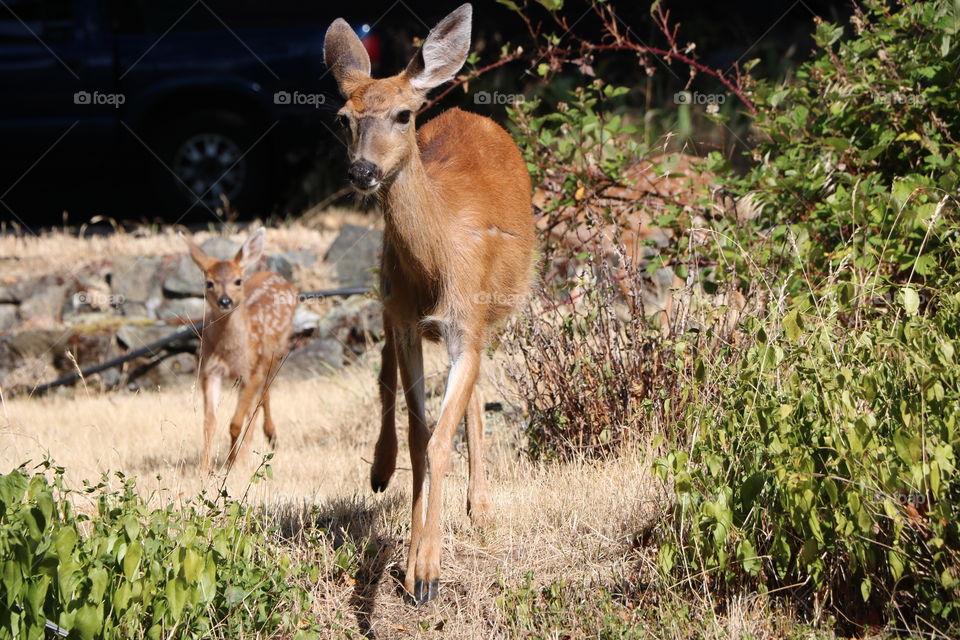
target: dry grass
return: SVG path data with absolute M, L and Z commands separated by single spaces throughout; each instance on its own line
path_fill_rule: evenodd
M 522 450 L 522 419 L 514 410 L 515 390 L 505 374 L 504 354 L 486 364 L 481 389 L 484 400 L 504 402 L 506 413 L 488 413 L 488 465 L 496 522 L 486 530 L 473 529 L 465 512 L 467 472 L 465 443 L 458 438 L 445 497 L 442 597 L 424 610 L 414 610 L 402 598 L 399 587 L 409 537 L 410 463 L 404 444 L 392 484 L 385 494 L 371 494 L 368 482 L 369 462 L 380 421 L 375 379 L 380 355 L 374 351 L 333 376 L 308 380 L 279 380 L 273 390 L 273 406 L 281 443 L 272 461 L 273 480 L 249 484 L 266 444 L 257 420 L 251 456 L 229 474 L 201 479 L 197 470 L 202 443 L 202 399 L 196 385 L 154 392 L 100 394 L 83 386 L 41 398 L 17 397 L 0 405 L 0 473 L 47 456 L 66 468 L 66 481 L 75 488 L 112 470 L 136 477 L 141 492 L 156 503 L 183 500 L 225 486 L 229 494 L 259 507 L 291 537 L 277 542 L 305 562 L 328 566 L 332 548 L 349 540 L 361 550 L 359 570 L 348 576 L 325 572 L 314 586 L 314 613 L 330 630 L 329 637 L 415 638 L 600 637 L 600 617 L 608 614 L 611 594 L 616 594 L 615 623 L 623 616 L 625 626 L 603 637 L 686 638 L 784 637 L 796 633 L 787 617 L 771 614 L 766 600 L 756 597 L 727 602 L 718 616 L 714 603 L 656 582 L 655 547 L 635 547 L 636 533 L 648 529 L 664 509 L 658 484 L 650 472 L 650 452 L 638 447 L 598 460 L 535 465 Z M 5 277 L 72 270 L 106 256 L 179 254 L 184 248 L 172 230 L 123 233 L 84 239 L 53 230 L 41 238 L 0 236 L 0 262 Z M 297 224 L 267 231 L 269 251 L 312 249 L 322 256 L 343 223 L 369 224 L 370 219 L 350 211 L 314 215 L 310 228 Z M 541 585 L 565 584 L 563 611 L 519 621 L 504 598 L 536 609 Z M 428 414 L 437 415 L 446 363 L 442 347 L 427 349 Z M 236 395 L 227 393 L 220 408 L 219 455 L 224 460 L 228 443 L 226 427 Z M 314 273 L 297 273 L 300 288 L 322 287 L 330 277 L 322 264 Z M 405 417 L 400 415 L 401 443 L 405 443 Z M 239 240 L 243 232 L 226 232 Z
M 36 235 L 26 233 L 16 234 L 0 234 L 0 270 L 4 281 L 13 281 L 20 277 L 42 274 L 67 274 L 98 261 L 119 256 L 154 256 L 177 255 L 184 253 L 184 246 L 177 234 L 178 228 L 165 226 L 159 229 L 144 227 L 130 231 L 119 229 L 113 233 L 83 237 L 75 231 L 51 229 Z M 349 210 L 331 210 L 315 217 L 309 226 L 297 223 L 268 228 L 265 246 L 268 253 L 312 249 L 321 259 L 335 238 L 339 229 L 346 224 L 378 226 L 378 218 Z M 198 231 L 193 237 L 200 244 L 212 235 L 225 235 L 241 243 L 246 236 L 247 230 L 228 224 L 222 231 Z M 315 274 L 303 273 L 304 280 L 326 283 L 329 279 L 322 263 Z
M 645 451 L 635 451 L 600 462 L 534 465 L 518 449 L 520 426 L 499 414 L 488 414 L 488 458 L 496 523 L 486 531 L 473 529 L 465 512 L 467 470 L 464 443 L 458 440 L 445 499 L 443 570 L 444 588 L 437 603 L 418 612 L 405 603 L 397 587 L 408 539 L 409 461 L 404 448 L 388 492 L 375 495 L 368 488 L 368 463 L 377 433 L 379 412 L 374 383 L 379 359 L 375 352 L 333 377 L 276 383 L 273 404 L 281 442 L 273 462 L 274 479 L 252 485 L 247 483 L 260 458 L 254 454 L 224 480 L 230 494 L 267 508 L 290 531 L 320 523 L 336 535 L 375 550 L 353 579 L 321 579 L 315 586 L 315 613 L 328 624 L 333 637 L 363 633 L 376 638 L 438 637 L 457 638 L 514 637 L 513 629 L 497 599 L 532 573 L 537 585 L 564 582 L 574 587 L 577 601 L 590 604 L 597 586 L 608 587 L 634 572 L 652 552 L 631 550 L 632 535 L 658 513 L 659 498 Z M 104 471 L 117 470 L 136 476 L 142 492 L 157 499 L 177 501 L 220 486 L 223 475 L 205 481 L 196 473 L 201 445 L 201 397 L 195 387 L 151 393 L 100 395 L 79 389 L 69 395 L 6 401 L 0 414 L 0 472 L 48 455 L 67 469 L 67 483 L 78 487 L 83 480 L 97 481 Z M 747 628 L 772 632 L 769 616 L 752 600 L 711 621 L 697 632 L 711 638 Z M 488 363 L 482 387 L 485 400 L 510 400 L 500 363 Z M 441 348 L 428 349 L 428 389 L 440 387 L 445 365 Z M 223 460 L 227 446 L 226 422 L 233 405 L 233 395 L 224 398 L 218 442 Z M 320 563 L 325 550 L 310 546 L 302 537 L 293 551 L 303 559 Z M 252 449 L 262 451 L 266 443 L 258 428 Z M 440 398 L 433 394 L 427 409 L 435 417 Z M 663 637 L 656 623 L 645 637 Z M 686 637 L 681 625 L 669 636 Z M 553 631 L 542 637 L 565 637 Z

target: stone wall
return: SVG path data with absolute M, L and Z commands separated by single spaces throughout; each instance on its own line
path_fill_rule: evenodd
M 164 338 L 204 318 L 204 276 L 186 253 L 162 256 L 97 256 L 67 273 L 43 274 L 0 281 L 0 386 L 6 391 L 26 390 L 65 374 L 112 358 Z M 292 350 L 281 375 L 302 377 L 323 374 L 342 366 L 362 353 L 382 332 L 379 303 L 369 297 L 357 296 L 328 303 L 302 302 L 296 311 Z M 299 288 L 296 273 L 321 261 L 328 263 L 334 276 L 330 288 L 372 284 L 381 240 L 380 231 L 347 225 L 324 256 L 307 249 L 265 255 L 257 268 L 278 272 Z M 135 359 L 85 381 L 103 387 L 149 388 L 190 382 L 196 378 L 199 340 L 196 336 L 167 345 L 159 354 Z M 204 251 L 223 260 L 235 256 L 240 244 L 223 237 L 213 237 L 200 244 Z

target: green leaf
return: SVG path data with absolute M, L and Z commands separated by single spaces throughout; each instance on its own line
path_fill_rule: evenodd
M 6 594 L 6 607 L 10 608 L 15 600 L 19 599 L 21 595 L 20 592 L 23 579 L 22 570 L 20 564 L 15 560 L 9 560 L 3 563 L 2 574 L 2 581 Z
M 56 534 L 54 540 L 54 548 L 61 563 L 71 556 L 78 537 L 76 531 L 71 527 L 63 527 Z
M 228 586 L 224 595 L 226 602 L 229 606 L 233 606 L 242 602 L 245 596 L 245 591 L 242 589 L 235 586 Z
M 128 580 L 133 581 L 138 569 L 143 549 L 139 543 L 133 542 L 128 546 L 123 559 L 123 573 Z
M 92 640 L 100 631 L 102 624 L 102 611 L 98 611 L 98 606 L 91 604 L 86 604 L 77 611 L 74 620 L 74 627 L 79 633 L 82 640 Z
M 798 309 L 794 309 L 785 315 L 782 321 L 786 336 L 791 341 L 796 342 L 802 336 L 803 330 L 802 321 Z
M 184 576 L 188 584 L 194 584 L 199 580 L 204 564 L 202 556 L 198 552 L 193 549 L 187 549 L 185 553 L 183 564 Z
M 762 561 L 757 555 L 756 549 L 749 539 L 742 539 L 738 547 L 738 556 L 744 570 L 751 575 L 757 575 L 762 567 Z
M 182 578 L 177 578 L 167 582 L 165 591 L 169 607 L 169 612 L 171 621 L 177 621 L 180 617 L 187 602 L 188 590 L 188 586 Z
M 91 602 L 99 602 L 101 601 L 109 583 L 109 575 L 105 568 L 101 567 L 95 567 L 89 570 L 89 578 L 91 582 L 91 588 L 89 597 Z
M 901 297 L 903 308 L 909 316 L 917 315 L 919 308 L 919 297 L 917 291 L 911 287 L 903 287 L 901 291 Z

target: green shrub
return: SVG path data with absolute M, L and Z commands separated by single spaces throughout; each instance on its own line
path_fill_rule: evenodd
M 914 615 L 960 621 L 960 480 L 955 473 L 960 462 L 960 353 L 960 295 L 945 297 L 937 314 L 917 316 L 908 292 L 901 317 L 878 320 L 855 335 L 843 336 L 835 322 L 794 309 L 782 319 L 783 329 L 751 322 L 756 341 L 732 368 L 707 365 L 703 377 L 710 381 L 688 404 L 684 419 L 689 433 L 699 432 L 687 449 L 677 449 L 661 460 L 661 471 L 672 478 L 678 499 L 677 515 L 687 533 L 679 543 L 688 572 L 704 572 L 717 584 L 743 583 L 765 590 L 792 587 L 811 602 L 815 594 L 826 607 L 859 617 L 883 608 L 892 617 Z M 821 311 L 834 316 L 843 306 L 840 288 L 822 302 Z M 660 554 L 666 569 L 676 569 L 675 545 L 667 543 Z
M 104 483 L 81 493 L 64 490 L 61 469 L 54 469 L 52 484 L 44 474 L 29 475 L 23 467 L 0 477 L 0 639 L 44 639 L 44 625 L 49 620 L 80 639 L 201 637 L 210 638 L 272 637 L 283 631 L 293 634 L 311 599 L 308 592 L 294 585 L 304 569 L 269 545 L 268 533 L 258 528 L 237 501 L 219 506 L 209 501 L 152 509 L 139 497 L 132 480 L 124 479 L 121 491 L 109 491 Z M 72 499 L 96 502 L 96 515 L 75 512 Z
M 960 87 L 955 82 L 960 5 L 952 1 L 887 3 L 869 1 L 854 15 L 854 37 L 843 40 L 843 28 L 825 23 L 817 25 L 818 54 L 785 86 L 758 83 L 751 95 L 759 108 L 755 126 L 766 140 L 754 154 L 759 163 L 743 179 L 730 179 L 764 206 L 756 225 L 764 231 L 742 249 L 752 260 L 719 264 L 713 278 L 734 288 L 762 280 L 769 292 L 766 319 L 747 318 L 740 335 L 721 355 L 701 353 L 684 390 L 689 395 L 674 433 L 685 434 L 657 464 L 676 490 L 674 533 L 660 549 L 661 564 L 691 584 L 710 589 L 754 589 L 792 596 L 815 613 L 824 609 L 856 624 L 922 620 L 938 629 L 960 624 L 960 484 L 956 471 L 960 461 L 960 359 L 955 353 L 960 335 L 960 241 L 956 211 Z
M 755 124 L 762 142 L 752 155 L 758 163 L 739 185 L 745 191 L 754 191 L 758 202 L 765 206 L 761 224 L 771 228 L 791 294 L 802 292 L 848 263 L 898 282 L 912 281 L 926 288 L 957 286 L 957 271 L 945 268 L 954 259 L 944 248 L 944 236 L 955 232 L 945 219 L 935 216 L 940 200 L 957 195 L 960 142 L 960 86 L 955 79 L 960 56 L 960 5 L 952 0 L 901 2 L 894 11 L 887 2 L 869 0 L 853 15 L 854 36 L 845 40 L 843 26 L 818 22 L 814 38 L 821 49 L 812 61 L 798 69 L 795 80 L 781 86 L 759 81 L 751 94 L 759 109 Z

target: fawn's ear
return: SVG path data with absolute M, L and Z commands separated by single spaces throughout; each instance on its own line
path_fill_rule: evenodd
M 181 231 L 179 235 L 187 245 L 189 249 L 192 258 L 199 268 L 205 273 L 219 261 L 206 253 Z
M 472 6 L 468 3 L 462 5 L 447 16 L 430 31 L 421 48 L 407 66 L 405 74 L 413 88 L 424 93 L 452 79 L 462 67 L 469 53 L 471 34 Z
M 324 43 L 324 62 L 336 80 L 341 93 L 344 98 L 349 98 L 358 85 L 370 77 L 371 65 L 369 56 L 362 42 L 344 19 L 338 18 L 331 24 L 326 33 Z
M 265 234 L 264 228 L 260 227 L 249 236 L 236 255 L 233 261 L 237 262 L 241 269 L 245 271 L 259 261 L 263 250 Z

